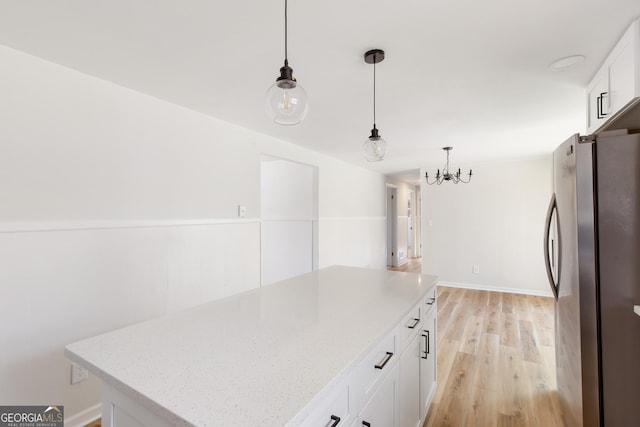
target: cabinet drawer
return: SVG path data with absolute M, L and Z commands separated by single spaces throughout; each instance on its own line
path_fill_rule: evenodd
M 400 328 L 399 332 L 400 338 L 400 347 L 403 351 L 416 335 L 421 328 L 422 324 L 422 314 L 424 310 L 421 303 L 418 303 L 403 319 L 400 323 Z
M 358 369 L 359 375 L 359 385 L 361 393 L 364 402 L 368 401 L 378 384 L 393 367 L 397 362 L 399 358 L 398 349 L 399 351 L 398 340 L 398 326 L 396 326 L 365 358 L 359 365 Z
M 354 404 L 354 391 L 355 375 L 350 375 L 349 379 L 344 382 L 334 389 L 335 390 L 322 401 L 316 405 L 316 407 L 300 426 L 307 427 L 327 427 L 331 426 L 340 427 L 347 427 L 355 418 L 355 411 L 357 411 Z
M 437 292 L 437 286 L 434 286 L 433 289 L 428 292 L 423 299 L 423 306 L 424 310 L 423 313 L 423 317 L 426 317 L 427 313 L 431 311 L 436 306 Z

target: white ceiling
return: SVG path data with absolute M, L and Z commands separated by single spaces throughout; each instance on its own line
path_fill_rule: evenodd
M 289 0 L 289 61 L 297 78 L 310 96 L 310 111 L 300 126 L 284 127 L 271 123 L 264 112 L 264 95 L 277 76 L 283 60 L 284 0 L 217 1 L 213 0 L 92 0 L 24 1 L 4 0 L 0 1 L 0 43 L 19 50 L 222 119 L 386 174 L 444 164 L 443 146 L 453 145 L 452 163 L 468 167 L 487 160 L 548 153 L 572 133 L 585 131 L 584 87 L 631 21 L 640 15 L 640 0 L 469 0 L 447 1 L 401 0 Z M 371 132 L 373 68 L 363 61 L 363 53 L 372 48 L 385 49 L 387 59 L 377 66 L 377 126 L 388 144 L 388 155 L 384 162 L 368 164 L 361 155 L 361 145 Z M 556 72 L 548 68 L 553 60 L 575 54 L 586 55 L 586 61 L 571 69 Z

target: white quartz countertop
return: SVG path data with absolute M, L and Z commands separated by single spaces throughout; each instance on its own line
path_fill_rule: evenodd
M 121 329 L 68 345 L 65 353 L 69 358 L 86 366 L 91 372 L 175 425 L 211 426 L 283 426 L 293 419 L 312 399 L 325 393 L 385 334 L 436 284 L 436 276 L 339 266 L 333 266 L 237 295 Z

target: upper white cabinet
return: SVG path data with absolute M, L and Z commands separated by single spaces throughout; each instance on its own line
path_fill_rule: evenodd
M 640 100 L 640 20 L 635 20 L 616 45 L 587 87 L 587 134 L 606 129 L 607 124 L 615 117 L 626 111 Z

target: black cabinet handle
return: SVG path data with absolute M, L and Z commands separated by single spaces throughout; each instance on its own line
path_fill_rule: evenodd
M 430 332 L 428 330 L 425 330 L 423 331 L 427 334 L 422 334 L 422 337 L 425 338 L 425 350 L 423 351 L 424 355 L 425 356 L 421 356 L 422 359 L 428 359 L 428 354 L 430 353 L 429 342 L 429 336 Z
M 428 330 L 426 330 L 426 351 L 427 355 L 430 354 L 430 331 Z
M 430 302 L 427 302 L 428 305 L 433 305 L 435 303 L 436 299 L 434 298 L 429 298 Z
M 362 421 L 362 425 L 366 427 L 371 427 L 371 424 L 370 423 L 366 421 Z
M 391 352 L 386 352 L 386 355 L 383 361 L 379 364 L 375 365 L 375 368 L 378 369 L 383 369 L 385 366 L 389 361 L 393 355 L 393 353 Z
M 333 415 L 331 415 L 331 420 L 334 422 L 328 427 L 336 427 L 340 423 L 341 419 L 340 417 Z
M 413 329 L 419 324 L 420 320 L 419 318 L 415 318 L 413 319 L 414 321 L 413 325 L 410 325 L 406 326 L 410 329 Z
M 608 96 L 607 92 L 603 92 L 597 98 L 597 118 L 600 119 L 605 118 L 608 114 L 603 112 L 603 102 L 604 96 Z

